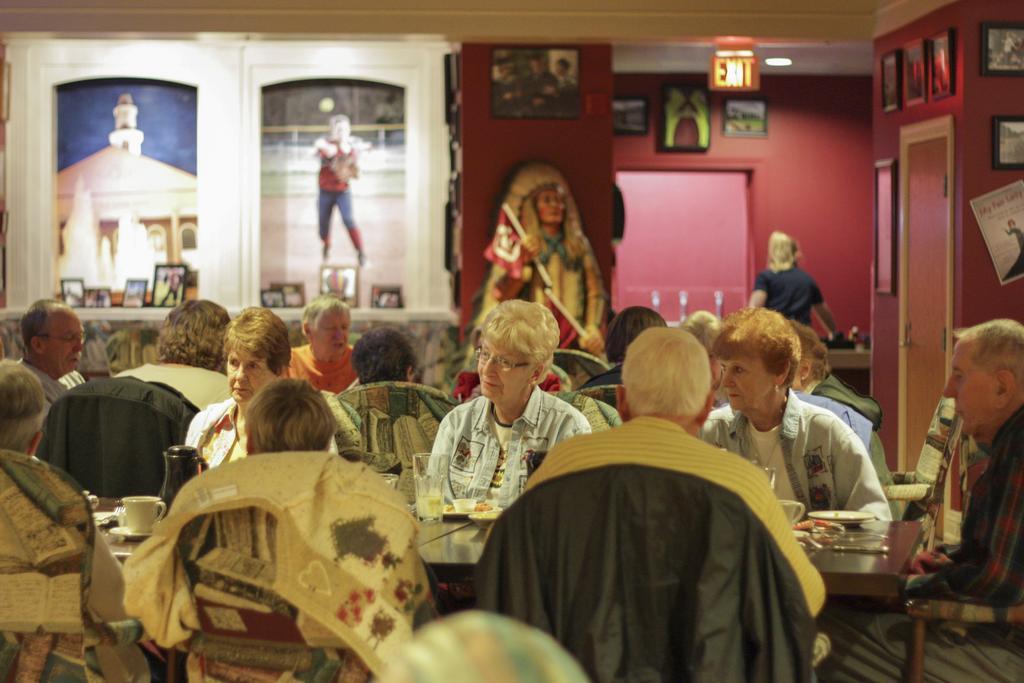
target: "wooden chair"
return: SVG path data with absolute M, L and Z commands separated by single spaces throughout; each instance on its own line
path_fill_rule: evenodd
M 953 400 L 943 398 L 934 414 L 915 472 L 893 472 L 894 484 L 883 489 L 890 500 L 907 502 L 903 517 L 904 521 L 921 521 L 923 525 L 922 541 L 924 547 L 930 549 L 934 546 L 936 521 L 944 498 L 944 485 L 949 465 L 957 453 L 964 464 L 965 452 L 977 452 L 977 447 L 971 438 L 963 434 L 961 419 L 955 415 L 955 404 Z
M 912 641 L 908 644 L 907 665 L 905 680 L 909 683 L 919 683 L 923 680 L 924 662 L 924 648 L 928 621 L 947 621 L 980 624 L 1024 624 L 1024 603 L 1007 607 L 996 607 L 975 602 L 928 599 L 911 599 L 906 604 L 907 613 L 913 619 Z
M 623 421 L 615 408 L 608 404 L 590 397 L 581 392 L 571 391 L 562 391 L 554 395 L 565 401 L 580 411 L 589 422 L 592 432 L 600 432 L 621 425 Z
M 398 489 L 404 493 L 410 502 L 414 499 L 414 487 L 412 477 L 412 454 L 430 451 L 441 421 L 457 403 L 452 397 L 433 387 L 405 382 L 379 382 L 355 387 L 338 395 L 339 399 L 353 409 L 357 417 L 362 443 L 362 458 L 374 471 L 400 474 Z
M 102 622 L 93 618 L 87 606 L 91 585 L 91 572 L 96 533 L 89 506 L 79 486 L 67 474 L 20 454 L 4 451 L 0 455 L 0 490 L 4 491 L 3 509 L 17 517 L 17 524 L 8 532 L 21 539 L 26 557 L 0 563 L 0 581 L 6 594 L 17 581 L 20 604 L 0 605 L 0 617 L 8 626 L 0 632 L 0 681 L 41 680 L 44 671 L 60 672 L 62 681 L 87 681 L 91 683 L 105 680 L 95 652 L 96 647 L 137 643 L 144 637 L 141 622 L 133 619 L 115 622 Z M 78 592 L 78 603 L 70 602 L 64 591 Z

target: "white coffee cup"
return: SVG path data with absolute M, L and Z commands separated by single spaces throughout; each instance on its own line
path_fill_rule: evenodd
M 798 501 L 788 500 L 778 500 L 783 510 L 790 522 L 790 524 L 795 524 L 803 518 L 805 512 L 805 508 L 804 504 Z
M 129 496 L 122 498 L 124 514 L 120 523 L 127 528 L 134 533 L 151 533 L 154 523 L 163 518 L 167 510 L 166 504 L 161 498 L 154 496 Z

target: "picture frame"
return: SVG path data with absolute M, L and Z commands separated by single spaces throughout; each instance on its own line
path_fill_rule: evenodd
M 373 285 L 371 289 L 371 308 L 396 309 L 404 308 L 402 293 L 402 287 L 398 285 Z
M 624 136 L 646 136 L 649 130 L 648 126 L 649 114 L 649 100 L 645 97 L 615 97 L 612 104 L 613 134 Z
M 187 265 L 180 264 L 160 264 L 155 266 L 151 301 L 149 306 L 161 308 L 172 308 L 183 302 L 188 273 Z
M 659 132 L 659 147 L 660 151 L 679 152 L 706 152 L 710 145 L 711 128 L 709 91 L 707 87 L 665 84 L 662 89 L 661 124 Z
M 921 38 L 903 45 L 903 93 L 904 105 L 909 107 L 927 102 L 927 88 L 928 80 L 925 44 Z
M 332 293 L 338 296 L 351 307 L 357 307 L 359 287 L 358 283 L 359 273 L 358 267 L 351 266 L 325 265 L 320 268 L 320 294 Z
M 729 137 L 749 137 L 762 138 L 768 136 L 767 107 L 767 100 L 763 98 L 727 98 L 723 101 L 722 128 L 723 135 Z
M 273 288 L 268 289 L 262 289 L 260 295 L 262 306 L 268 308 L 281 308 L 285 307 L 285 295 L 283 289 Z
M 987 22 L 981 24 L 981 75 L 986 76 L 1024 76 L 1024 23 L 1014 22 Z
M 881 99 L 883 112 L 887 113 L 900 110 L 902 106 L 902 51 L 897 49 L 885 54 L 881 57 Z
M 111 288 L 86 288 L 84 295 L 84 306 L 87 308 L 110 308 L 112 304 Z
M 895 295 L 897 291 L 898 260 L 897 255 L 898 242 L 897 235 L 898 218 L 897 214 L 898 184 L 897 161 L 891 158 L 875 162 L 875 201 L 874 212 L 875 280 L 874 284 L 876 293 L 884 295 Z
M 535 48 L 493 48 L 491 58 L 491 105 L 492 117 L 498 119 L 575 119 L 580 117 L 579 62 L 579 50 L 575 48 L 539 47 Z
M 992 156 L 992 168 L 998 170 L 1013 170 L 1024 169 L 1024 116 L 993 116 Z
M 0 123 L 8 122 L 10 116 L 11 68 L 10 63 L 0 58 Z
M 305 284 L 300 282 L 288 283 L 276 283 L 272 282 L 269 289 L 278 289 L 282 291 L 284 295 L 284 307 L 301 308 L 305 306 Z
M 929 77 L 929 96 L 932 102 L 954 95 L 956 78 L 955 67 L 955 30 L 951 28 L 933 35 L 928 39 Z
M 84 280 L 80 278 L 61 278 L 61 298 L 64 303 L 72 307 L 83 307 L 85 303 L 85 289 Z
M 122 300 L 122 307 L 128 308 L 129 307 L 134 308 L 143 307 L 145 304 L 146 294 L 148 290 L 149 281 L 145 279 L 127 279 Z

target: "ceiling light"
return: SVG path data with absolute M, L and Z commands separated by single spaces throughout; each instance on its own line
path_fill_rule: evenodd
M 769 57 L 764 60 L 764 63 L 768 66 L 772 66 L 783 67 L 792 65 L 792 59 L 785 57 Z

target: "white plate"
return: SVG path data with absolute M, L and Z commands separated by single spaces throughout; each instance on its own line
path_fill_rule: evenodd
M 152 531 L 148 532 L 142 532 L 134 531 L 122 526 L 118 526 L 109 530 L 109 533 L 128 541 L 140 541 L 152 536 Z
M 856 526 L 862 523 L 874 520 L 875 516 L 870 513 L 858 511 L 836 510 L 831 511 L 812 511 L 807 514 L 808 518 L 833 522 L 849 526 Z
M 802 530 L 793 530 L 794 538 L 799 539 L 809 536 L 809 532 Z

